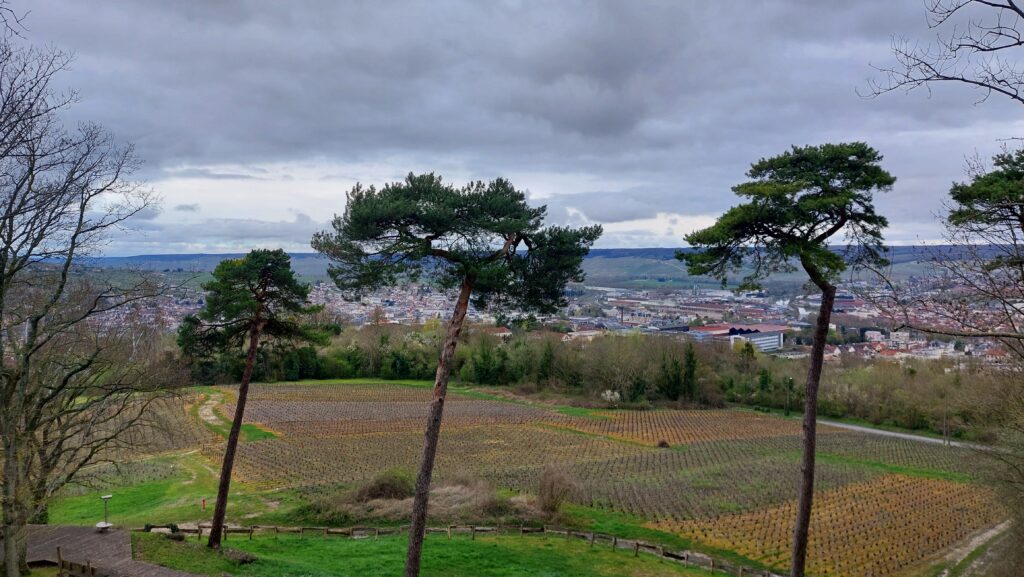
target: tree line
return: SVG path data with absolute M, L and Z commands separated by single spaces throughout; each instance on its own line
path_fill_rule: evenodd
M 807 360 L 774 357 L 742 344 L 732 348 L 726 343 L 694 343 L 670 336 L 639 333 L 598 337 L 590 341 L 564 341 L 561 333 L 538 328 L 516 332 L 506 341 L 477 325 L 462 335 L 453 362 L 453 374 L 461 383 L 511 388 L 521 394 L 548 392 L 565 395 L 577 402 L 599 406 L 610 404 L 602 397 L 607 390 L 615 393 L 615 406 L 643 409 L 664 406 L 709 408 L 736 405 L 775 410 L 790 415 L 800 414 L 805 392 L 797 385 L 807 369 Z M 989 439 L 993 433 L 982 426 L 993 415 L 979 399 L 988 395 L 999 395 L 1005 380 L 994 374 L 979 360 L 905 360 L 900 362 L 846 358 L 827 364 L 823 370 L 819 411 L 823 417 L 864 421 L 871 424 L 919 430 L 960 439 Z M 266 382 L 324 379 L 375 378 L 386 380 L 424 380 L 434 375 L 442 336 L 439 322 L 433 321 L 420 326 L 384 324 L 346 327 L 331 335 L 329 344 L 292 346 L 268 344 L 259 350 L 252 378 Z M 207 384 L 239 382 L 244 368 L 244 352 L 238 348 L 209 359 L 193 361 L 193 379 Z

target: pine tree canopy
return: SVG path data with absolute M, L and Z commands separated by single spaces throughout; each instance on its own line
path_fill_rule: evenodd
M 741 288 L 755 288 L 772 273 L 793 271 L 798 261 L 818 287 L 833 280 L 851 263 L 883 264 L 882 232 L 888 221 L 874 211 L 873 192 L 890 190 L 896 179 L 878 165 L 883 156 L 863 142 L 795 147 L 779 156 L 758 160 L 746 174 L 751 180 L 735 186 L 731 190 L 748 201 L 730 208 L 712 226 L 686 235 L 687 242 L 698 250 L 676 256 L 687 262 L 689 274 L 714 276 L 725 284 L 727 274 L 748 267 L 750 272 L 742 279 Z M 848 248 L 845 255 L 829 249 L 829 240 L 839 232 L 844 233 Z
M 223 260 L 212 273 L 213 278 L 202 287 L 206 292 L 205 307 L 197 314 L 184 318 L 178 336 L 179 346 L 188 354 L 195 356 L 210 354 L 241 346 L 255 324 L 259 324 L 260 335 L 269 338 L 315 342 L 323 338 L 300 321 L 300 316 L 317 311 L 320 307 L 307 305 L 309 285 L 299 282 L 291 268 L 290 256 L 282 250 L 257 249 L 242 258 Z
M 467 281 L 472 285 L 474 305 L 481 308 L 490 304 L 516 309 L 550 312 L 567 304 L 564 294 L 567 283 L 583 281 L 582 260 L 601 233 L 600 226 L 576 228 L 543 225 L 547 207 L 529 207 L 525 193 L 515 189 L 508 180 L 499 178 L 487 183 L 476 181 L 459 188 L 447 183 L 433 173 L 415 175 L 410 173 L 404 181 L 390 183 L 379 189 L 358 184 L 348 193 L 344 214 L 333 219 L 332 230 L 318 233 L 311 239 L 313 248 L 331 258 L 330 276 L 350 299 L 370 291 L 402 281 L 428 280 L 449 288 Z

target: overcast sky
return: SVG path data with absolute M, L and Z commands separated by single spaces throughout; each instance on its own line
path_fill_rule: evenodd
M 137 231 L 114 239 L 109 254 L 242 251 L 259 246 L 308 251 L 310 235 L 343 210 L 345 192 L 356 182 L 378 184 L 402 178 L 407 172 L 436 171 L 454 183 L 503 176 L 530 193 L 531 202 L 548 204 L 551 222 L 605 224 L 601 247 L 681 246 L 684 233 L 707 224 L 736 201 L 729 187 L 742 181 L 750 162 L 796 145 L 863 139 L 885 154 L 884 166 L 899 179 L 893 191 L 877 199 L 879 210 L 890 218 L 889 241 L 901 244 L 939 237 L 935 218 L 952 181 L 962 179 L 966 155 L 996 153 L 1003 139 L 1024 134 L 1019 107 L 995 98 L 976 107 L 979 94 L 961 86 L 867 99 L 857 96 L 877 74 L 870 66 L 889 64 L 891 36 L 930 39 L 922 0 L 624 1 L 496 1 L 366 2 L 10 0 L 15 10 L 28 10 L 26 40 L 75 52 L 75 63 L 60 81 L 78 91 L 81 100 L 67 115 L 68 121 L 97 120 L 123 140 L 133 142 L 146 165 L 141 175 L 162 198 L 162 209 L 136 221 Z

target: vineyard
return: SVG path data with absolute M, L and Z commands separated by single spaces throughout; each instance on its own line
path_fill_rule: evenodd
M 511 490 L 534 492 L 544 468 L 555 464 L 577 480 L 571 500 L 578 504 L 641 517 L 651 526 L 711 547 L 733 551 L 771 567 L 784 568 L 788 558 L 799 470 L 800 422 L 755 412 L 726 410 L 562 411 L 557 407 L 519 403 L 478 395 L 453 394 L 447 403 L 435 478 L 473 476 Z M 970 481 L 981 457 L 964 449 L 823 427 L 818 441 L 817 495 L 812 525 L 809 568 L 815 576 L 861 577 L 890 575 L 919 565 L 975 532 L 1002 520 L 992 495 Z M 368 385 L 285 384 L 252 386 L 246 420 L 275 433 L 276 437 L 241 443 L 236 464 L 237 477 L 259 488 L 300 488 L 304 494 L 335 491 L 339 486 L 364 481 L 390 468 L 417 468 L 430 389 L 392 384 Z M 221 415 L 234 412 L 232 389 L 224 388 Z M 203 452 L 212 459 L 220 458 L 220 443 L 205 441 Z
M 920 552 L 940 550 L 949 547 L 978 530 L 1001 520 L 1000 513 L 988 491 L 961 483 L 896 475 L 886 475 L 875 479 L 823 492 L 815 499 L 810 533 L 808 570 L 815 575 L 891 575 L 920 562 Z M 787 561 L 796 511 L 796 501 L 790 501 L 780 505 L 740 514 L 678 522 L 664 522 L 655 526 L 694 538 L 703 543 L 738 552 L 771 565 L 782 565 Z

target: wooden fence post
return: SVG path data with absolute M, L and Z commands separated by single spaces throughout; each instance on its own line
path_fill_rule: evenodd
M 618 541 L 617 536 L 613 536 L 612 541 L 612 549 L 614 552 L 617 548 L 617 543 Z
M 471 540 L 474 540 L 475 542 L 476 527 L 475 526 L 471 526 Z
M 637 557 L 639 556 L 639 541 L 635 541 L 634 544 L 634 556 Z

